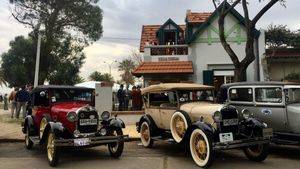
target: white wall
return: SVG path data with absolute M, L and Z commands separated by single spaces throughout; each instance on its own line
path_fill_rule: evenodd
M 196 41 L 189 46 L 193 60 L 194 64 L 194 81 L 198 83 L 203 83 L 203 70 L 207 70 L 209 64 L 233 64 L 229 56 L 224 49 L 220 42 L 212 42 L 211 44 L 200 42 Z M 245 57 L 245 47 L 246 43 L 242 42 L 239 44 L 235 42 L 229 42 L 230 46 L 235 52 L 240 60 Z M 247 80 L 252 81 L 257 80 L 254 67 L 255 61 L 250 64 L 247 70 Z M 225 19 L 225 31 L 230 29 L 234 25 L 238 22 L 237 19 L 229 14 Z M 207 38 L 208 34 L 207 29 L 199 34 L 198 38 Z M 246 37 L 246 31 L 242 26 L 241 33 L 241 37 L 244 38 Z M 237 31 L 235 31 L 230 34 L 229 38 L 235 38 L 237 34 Z M 211 24 L 216 28 L 218 28 L 217 18 Z M 213 32 L 211 34 L 211 38 L 217 38 L 219 37 L 217 33 Z M 264 46 L 264 42 L 260 42 L 259 46 Z M 259 47 L 260 51 L 263 50 Z

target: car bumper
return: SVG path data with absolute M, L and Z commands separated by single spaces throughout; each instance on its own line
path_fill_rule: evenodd
M 261 144 L 265 144 L 270 143 L 270 138 L 254 138 L 252 139 L 246 139 L 236 140 L 228 142 L 223 143 L 219 142 L 217 143 L 213 143 L 213 149 L 216 150 L 222 150 L 231 149 L 247 147 Z
M 123 142 L 129 141 L 129 136 L 127 135 L 124 135 L 120 136 L 108 136 L 90 137 L 83 138 L 67 139 L 57 139 L 54 141 L 54 145 L 60 147 L 79 147 L 90 146 L 94 146 L 104 144 L 115 143 L 121 141 L 125 141 Z M 79 145 L 74 142 L 79 139 L 89 140 L 82 145 Z

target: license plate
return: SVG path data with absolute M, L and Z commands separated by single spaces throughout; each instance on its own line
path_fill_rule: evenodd
M 263 137 L 265 138 L 269 138 L 273 136 L 273 129 L 271 128 L 267 128 L 263 129 Z
M 80 125 L 84 126 L 87 125 L 97 125 L 97 119 L 80 119 Z
M 227 126 L 238 125 L 238 119 L 224 119 L 223 122 L 223 126 Z
M 220 142 L 224 143 L 222 142 L 228 142 L 233 141 L 233 136 L 232 132 L 228 133 L 220 133 L 219 136 Z
M 80 138 L 78 139 L 74 139 L 74 146 L 86 146 L 90 144 L 90 139 L 88 138 Z

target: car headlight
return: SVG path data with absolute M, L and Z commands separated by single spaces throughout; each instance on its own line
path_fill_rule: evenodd
M 100 130 L 100 134 L 103 136 L 105 136 L 107 134 L 107 130 L 105 128 L 101 128 Z
M 254 116 L 253 112 L 252 114 L 248 109 L 243 109 L 242 111 L 242 115 L 244 119 L 247 119 L 255 117 Z
M 101 115 L 101 119 L 104 120 L 108 120 L 110 117 L 110 113 L 108 111 L 104 111 Z
M 215 121 L 216 122 L 220 122 L 222 119 L 221 112 L 220 111 L 216 111 L 213 116 L 213 118 Z
M 78 119 L 77 114 L 74 112 L 69 112 L 66 117 L 68 121 L 73 122 L 77 121 Z

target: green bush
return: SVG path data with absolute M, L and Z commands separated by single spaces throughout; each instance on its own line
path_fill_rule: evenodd
M 300 74 L 298 73 L 293 72 L 291 73 L 287 75 L 286 75 L 284 79 L 287 80 L 300 80 Z

